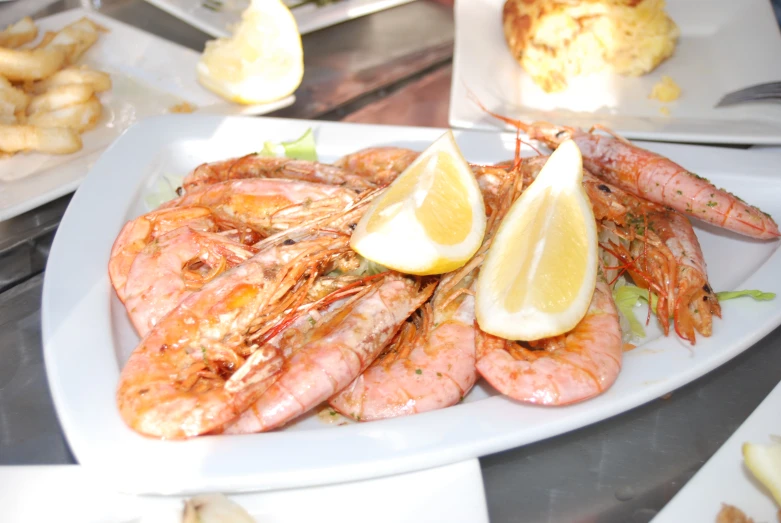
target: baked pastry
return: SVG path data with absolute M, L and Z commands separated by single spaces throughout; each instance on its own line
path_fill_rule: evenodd
M 673 54 L 680 30 L 666 13 L 664 0 L 506 0 L 502 15 L 505 38 L 514 57 L 541 88 L 550 93 L 566 89 L 568 79 L 575 76 L 608 70 L 622 75 L 639 76 L 648 73 Z

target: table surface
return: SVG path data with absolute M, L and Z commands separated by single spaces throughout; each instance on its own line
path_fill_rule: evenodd
M 597 424 L 548 440 L 480 459 L 491 521 L 497 523 L 516 521 L 533 522 L 583 521 L 596 522 L 649 522 L 755 408 L 781 378 L 781 329 L 777 329 L 749 350 L 713 372 L 663 398 Z M 273 116 L 426 126 L 447 126 L 454 30 L 452 6 L 449 1 L 419 0 L 303 36 L 306 73 L 295 104 Z M 50 245 L 71 196 L 66 196 L 0 225 L 0 454 L 0 465 L 75 463 L 58 423 L 48 390 L 42 357 L 40 302 L 45 265 Z M 74 7 L 86 7 L 199 51 L 209 37 L 141 0 L 20 0 L 0 6 L 0 27 L 26 14 L 40 17 Z

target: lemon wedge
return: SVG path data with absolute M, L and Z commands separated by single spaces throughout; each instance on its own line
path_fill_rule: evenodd
M 265 103 L 280 99 L 293 93 L 301 83 L 304 71 L 302 43 L 295 19 L 289 9 L 279 0 L 252 0 L 230 38 L 222 38 L 208 42 L 197 66 L 197 78 L 203 86 L 230 101 L 245 104 Z
M 580 151 L 574 142 L 568 140 L 555 150 L 535 180 L 512 206 L 500 224 L 479 274 L 476 291 L 476 316 L 481 329 L 496 336 L 517 340 L 535 340 L 568 332 L 582 319 L 588 308 L 596 285 L 597 265 L 597 231 L 591 204 L 582 186 L 582 159 Z
M 770 491 L 778 505 L 781 506 L 781 442 L 768 445 L 755 444 L 751 443 L 744 443 L 742 449 L 745 464 L 756 478 Z
M 425 150 L 373 203 L 359 222 L 351 238 L 351 247 L 365 258 L 391 269 L 406 273 L 419 275 L 440 274 L 454 270 L 464 265 L 475 253 L 481 245 L 486 226 L 485 207 L 478 184 L 472 171 L 459 150 L 452 133 L 448 131 Z

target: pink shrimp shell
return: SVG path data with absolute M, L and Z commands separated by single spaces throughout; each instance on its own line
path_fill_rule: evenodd
M 564 405 L 589 399 L 603 392 L 613 384 L 620 370 L 622 357 L 622 341 L 616 308 L 608 285 L 598 281 L 587 315 L 565 338 L 567 348 L 555 350 L 528 360 L 517 360 L 504 349 L 505 341 L 485 335 L 488 340 L 478 352 L 477 368 L 479 373 L 502 394 L 519 401 L 544 405 Z
M 224 433 L 250 433 L 267 431 L 281 426 L 318 405 L 345 387 L 372 363 L 409 315 L 417 309 L 431 294 L 431 289 L 418 292 L 408 279 L 388 276 L 378 289 L 360 300 L 350 312 L 327 334 L 310 342 L 295 352 L 286 364 L 282 376 L 247 410 L 239 418 L 224 426 Z

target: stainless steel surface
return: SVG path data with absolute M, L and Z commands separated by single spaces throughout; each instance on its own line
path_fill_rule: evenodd
M 728 93 L 715 105 L 716 108 L 721 107 L 727 107 L 750 102 L 763 101 L 768 101 L 781 102 L 781 82 L 771 82 L 769 83 L 759 84 Z
M 550 440 L 484 458 L 481 462 L 490 515 L 493 522 L 648 522 L 730 435 L 781 378 L 781 330 L 776 330 L 748 351 L 703 378 L 673 393 L 669 398 L 657 400 L 609 420 Z M 43 268 L 54 231 L 70 199 L 65 197 L 14 219 L 0 223 L 0 465 L 74 463 L 57 421 L 45 379 L 40 333 L 40 302 Z M 398 63 L 401 56 L 417 57 L 427 49 L 442 49 L 452 40 L 452 22 L 440 6 L 418 2 L 317 32 L 304 38 L 312 96 L 307 109 L 311 114 L 323 114 L 355 99 L 339 94 L 339 77 L 378 74 L 385 63 Z M 100 12 L 198 50 L 207 36 L 140 0 L 92 1 L 90 5 L 100 5 Z M 61 0 L 46 7 L 47 0 L 21 0 L 12 5 L 28 2 L 32 13 L 45 14 L 89 2 Z M 422 16 L 429 16 L 431 31 L 420 47 L 399 41 L 419 39 L 427 26 Z M 323 104 L 323 90 L 334 89 L 330 104 Z M 5 7 L 0 5 L 0 24 L 8 23 Z M 392 74 L 382 81 L 400 80 Z M 431 54 L 434 63 L 444 55 Z M 417 67 L 426 67 L 425 60 L 418 60 Z M 364 87 L 376 85 L 367 80 Z

